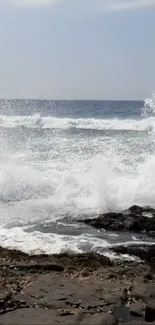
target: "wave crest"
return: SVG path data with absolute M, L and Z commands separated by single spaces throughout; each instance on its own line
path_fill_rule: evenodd
M 72 128 L 81 129 L 104 130 L 111 130 L 142 131 L 146 131 L 155 128 L 155 117 L 150 117 L 143 119 L 136 120 L 132 119 L 127 119 L 123 120 L 117 119 L 108 119 L 80 118 L 74 119 L 76 118 L 64 118 L 48 116 L 42 117 L 39 113 L 34 115 L 24 116 L 12 116 L 0 115 L 0 127 L 11 128 L 23 127 L 26 128 L 49 129 L 68 129 Z M 144 111 L 145 109 L 145 115 L 147 110 L 145 105 Z M 150 108 L 151 111 L 151 105 Z

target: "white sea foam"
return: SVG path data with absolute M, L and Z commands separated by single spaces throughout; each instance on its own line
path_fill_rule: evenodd
M 120 120 L 122 119 L 105 119 L 83 118 L 64 118 L 47 116 L 43 117 L 39 114 L 24 116 L 12 116 L 0 115 L 0 127 L 13 128 L 20 127 L 31 128 L 54 129 L 67 129 L 74 128 L 78 129 L 107 130 L 121 130 L 142 131 L 146 131 L 151 130 L 155 128 L 155 117 L 150 117 L 143 119 L 136 120 L 132 119 Z
M 154 132 L 147 132 L 155 129 L 155 116 L 150 116 L 154 111 L 154 97 L 145 103 L 142 119 L 137 120 L 131 119 L 122 120 L 116 119 L 80 119 L 48 117 L 43 117 L 39 115 L 27 116 L 0 116 L 0 122 L 1 130 L 5 127 L 10 129 L 1 131 L 0 154 L 0 245 L 21 249 L 27 252 L 59 252 L 64 249 L 68 250 L 83 251 L 90 241 L 90 250 L 109 246 L 113 236 L 109 235 L 109 242 L 85 234 L 81 236 L 70 236 L 66 237 L 62 235 L 41 233 L 36 231 L 26 232 L 26 226 L 40 225 L 57 219 L 65 215 L 69 215 L 73 218 L 77 218 L 83 215 L 97 214 L 101 212 L 124 210 L 133 204 L 155 206 L 155 145 Z M 72 136 L 65 133 L 57 132 L 52 137 L 50 132 L 43 135 L 38 132 L 36 137 L 29 129 L 33 128 L 46 129 L 59 128 L 64 130 L 69 128 L 103 130 L 116 130 L 145 131 L 143 132 L 133 132 L 121 134 L 117 131 L 115 135 L 98 135 L 84 136 L 79 133 Z M 27 127 L 26 136 L 18 132 L 21 126 Z
M 144 107 L 142 108 L 142 112 L 141 112 L 143 117 L 148 118 L 148 116 L 155 116 L 155 92 L 153 92 L 151 96 L 145 99 L 144 103 Z
M 135 241 L 126 242 L 122 242 L 114 245 L 107 241 L 100 238 L 96 238 L 88 234 L 84 234 L 79 236 L 71 236 L 73 235 L 68 236 L 53 234 L 47 234 L 37 231 L 30 232 L 26 232 L 20 227 L 15 227 L 10 229 L 6 229 L 0 226 L 0 246 L 6 247 L 12 249 L 19 249 L 24 252 L 31 254 L 58 254 L 62 252 L 73 252 L 80 253 L 94 251 L 104 255 L 111 258 L 118 258 L 118 255 L 111 251 L 109 249 L 113 246 L 123 245 L 126 246 L 134 244 L 140 245 L 145 244 L 150 246 L 154 243 L 139 241 L 135 242 Z M 133 258 L 127 255 L 122 255 L 122 258 L 128 259 L 128 260 Z

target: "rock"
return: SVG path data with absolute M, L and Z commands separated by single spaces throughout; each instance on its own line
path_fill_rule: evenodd
M 154 257 L 150 259 L 150 264 L 152 269 L 155 269 L 155 257 Z
M 149 273 L 145 274 L 144 278 L 144 282 L 152 281 L 153 279 L 153 275 L 150 271 Z
M 0 324 L 5 325 L 14 325 L 19 324 L 21 325 L 30 324 L 34 325 L 39 324 L 49 325 L 54 324 L 71 325 L 74 324 L 75 319 L 73 315 L 69 315 L 65 317 L 63 317 L 59 316 L 55 310 L 50 310 L 39 308 L 30 308 L 26 309 L 18 309 L 12 312 L 8 312 L 7 314 L 1 316 L 0 319 Z
M 2 291 L 4 292 L 0 292 L 0 304 L 3 303 L 7 302 L 6 301 L 11 299 L 13 295 L 13 293 L 11 292 L 6 292 Z
M 151 264 L 152 269 L 155 269 L 155 245 L 153 245 L 148 249 L 147 258 L 146 258 L 148 262 L 149 260 L 150 266 Z
M 152 245 L 149 249 L 147 254 L 149 259 L 154 258 L 155 256 L 155 245 Z
M 143 282 L 140 283 L 140 281 L 137 285 L 136 281 L 132 286 L 131 288 L 131 292 L 130 294 L 131 298 L 132 298 L 146 302 L 151 299 L 155 300 L 155 284 L 153 283 L 147 284 Z
M 155 269 L 155 245 L 150 246 L 150 245 L 145 244 L 141 245 L 132 245 L 134 244 L 127 246 L 115 246 L 111 248 L 111 250 L 118 254 L 127 254 L 133 256 L 139 257 L 142 260 L 144 260 L 148 262 L 152 268 L 153 269 Z M 150 275 L 150 280 L 152 279 L 152 275 Z
M 139 317 L 143 317 L 143 312 L 144 304 L 136 302 L 137 303 L 132 303 L 130 306 L 130 313 L 132 316 Z
M 149 302 L 145 309 L 145 320 L 148 322 L 154 322 L 155 320 L 155 301 L 151 301 L 150 304 Z
M 99 325 L 118 325 L 118 320 L 112 315 L 104 315 L 103 317 L 102 315 Z
M 114 316 L 109 314 L 101 313 L 99 314 L 97 313 L 93 315 L 88 315 L 83 318 L 82 320 L 83 321 L 75 324 L 82 325 L 89 325 L 87 324 L 92 325 L 118 325 L 118 321 Z
M 130 318 L 130 311 L 128 306 L 123 304 L 123 305 L 114 306 L 113 310 L 113 314 L 116 318 L 117 319 L 118 319 L 120 323 L 121 321 L 126 323 Z
M 135 214 L 140 215 L 148 213 L 153 215 L 154 217 L 155 213 L 155 209 L 148 206 L 144 207 L 136 206 L 138 205 L 134 205 L 127 210 L 125 211 L 128 212 L 126 213 L 131 212 Z
M 106 256 L 95 253 L 93 253 L 89 252 L 91 253 L 73 254 L 75 253 L 71 254 L 65 253 L 66 254 L 61 254 L 57 257 L 59 257 L 59 261 L 61 264 L 66 266 L 66 268 L 71 268 L 81 269 L 84 271 L 85 268 L 91 268 L 92 270 L 97 268 L 101 266 L 112 266 L 113 264 L 111 260 L 107 257 Z
M 128 209 L 130 210 L 126 210 L 136 214 L 140 214 L 140 215 L 144 212 L 146 212 L 146 208 L 140 207 L 136 205 L 133 205 L 133 206 Z
M 124 231 L 141 232 L 146 231 L 146 232 L 151 234 L 151 232 L 155 231 L 155 210 L 151 208 L 147 207 L 145 208 L 137 206 L 133 206 L 128 210 L 124 211 L 120 213 L 107 213 L 103 214 L 98 217 L 93 219 L 89 219 L 81 220 L 79 221 L 90 225 L 94 227 L 94 228 L 101 229 L 116 231 Z M 146 217 L 148 216 L 144 216 L 144 213 L 152 213 L 153 217 L 151 218 Z
M 110 249 L 112 250 L 118 254 L 126 254 L 138 257 L 143 260 L 149 260 L 148 253 L 148 252 L 150 248 L 150 246 L 143 244 L 145 245 L 137 245 L 121 246 L 115 246 Z
M 74 312 L 71 310 L 66 309 L 62 309 L 60 312 L 60 316 L 65 316 L 74 315 Z
M 40 271 L 38 270 L 46 271 L 56 271 L 60 272 L 64 271 L 64 266 L 56 264 L 47 263 L 43 262 L 44 263 L 38 263 L 36 264 L 32 263 L 16 264 L 13 266 L 17 269 L 16 270 L 34 271 Z
M 153 322 L 149 323 L 144 321 L 146 320 L 140 320 L 136 319 L 136 320 L 128 322 L 124 324 L 125 323 L 119 323 L 119 325 L 150 325 L 148 324 L 152 325 L 155 325 L 155 322 L 151 323 Z
M 124 219 L 124 217 L 122 213 L 106 213 L 108 214 L 101 215 L 97 218 L 93 219 L 85 219 L 84 221 L 85 223 L 90 225 L 94 227 L 99 229 L 103 228 L 107 230 L 114 230 L 116 231 L 121 230 L 125 230 Z

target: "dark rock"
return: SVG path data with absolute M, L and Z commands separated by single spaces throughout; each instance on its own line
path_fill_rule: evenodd
M 150 264 L 152 269 L 155 269 L 155 257 L 154 257 L 150 259 Z
M 143 214 L 141 213 L 146 212 L 146 208 L 140 207 L 136 205 L 133 205 L 133 206 L 129 208 L 129 211 L 136 214 Z
M 150 325 L 148 324 L 152 325 L 155 325 L 155 322 L 151 323 L 153 322 L 149 323 L 144 321 L 146 320 L 142 320 L 136 319 L 136 320 L 128 322 L 124 324 L 125 323 L 119 323 L 119 325 Z
M 148 322 L 154 322 L 155 320 L 155 301 L 150 303 L 146 306 L 145 313 L 145 320 Z
M 125 324 L 129 319 L 130 321 L 130 312 L 129 307 L 122 305 L 124 306 L 117 306 L 113 308 L 113 314 L 116 318 L 117 320 L 118 318 L 119 322 L 123 321 Z
M 149 260 L 148 253 L 148 252 L 150 248 L 150 246 L 146 245 L 131 245 L 127 246 L 115 246 L 110 249 L 112 250 L 118 254 L 127 254 L 129 255 L 138 257 L 143 260 Z
M 85 223 L 90 225 L 94 227 L 99 229 L 103 228 L 107 230 L 111 229 L 112 230 L 118 231 L 119 230 L 124 230 L 125 225 L 124 224 L 124 217 L 122 213 L 106 213 L 108 214 L 101 215 L 97 218 L 93 219 L 85 219 L 84 221 Z
M 17 299 L 16 296 L 14 296 L 12 292 L 10 292 L 6 294 L 2 300 L 1 298 L 0 305 L 0 315 L 2 315 L 14 310 L 18 309 L 19 308 L 23 308 L 27 307 L 26 304 L 27 303 L 23 300 Z
M 120 246 L 115 246 L 111 248 L 111 250 L 118 254 L 123 254 L 121 255 L 127 254 L 133 256 L 139 257 L 141 260 L 145 260 L 152 268 L 153 270 L 155 267 L 155 245 L 151 245 L 153 246 L 142 244 L 144 245 L 138 245 Z M 152 278 L 152 273 L 151 276 L 150 281 Z M 148 279 L 149 281 L 149 278 Z
M 146 282 L 154 280 L 152 279 L 154 278 L 152 273 L 151 272 L 147 273 L 144 277 L 144 281 Z
M 144 207 L 136 206 L 138 205 L 133 205 L 133 206 L 129 208 L 130 209 L 126 211 L 131 211 L 131 212 L 136 214 L 151 213 L 153 216 L 155 213 L 155 209 L 148 206 Z
M 153 247 L 152 245 L 148 251 L 148 258 L 151 259 L 155 257 L 155 245 L 153 245 Z
M 29 271 L 29 270 L 33 270 L 40 271 L 38 270 L 51 271 L 56 271 L 60 272 L 64 271 L 64 266 L 56 264 L 46 263 L 42 262 L 44 263 L 32 264 L 33 263 L 25 264 L 20 264 L 22 265 L 17 264 L 15 265 L 16 269 L 20 269 L 21 270 L 23 269 Z
M 86 224 L 93 226 L 94 228 L 101 229 L 116 231 L 124 231 L 141 232 L 146 231 L 146 232 L 151 234 L 155 229 L 155 210 L 151 208 L 144 208 L 136 206 L 132 206 L 129 210 L 124 211 L 120 213 L 107 213 L 103 214 L 98 217 L 93 219 L 88 219 L 82 220 L 79 222 L 83 222 Z M 151 218 L 146 217 L 148 216 L 144 216 L 144 213 L 152 213 L 153 217 Z
M 107 257 L 106 256 L 95 253 L 91 253 L 75 254 L 70 254 L 64 253 L 66 254 L 61 254 L 57 257 L 59 257 L 59 262 L 61 262 L 67 268 L 71 268 L 83 269 L 88 268 L 95 269 L 101 266 L 106 266 L 104 265 L 110 266 L 114 265 L 113 264 L 111 260 Z

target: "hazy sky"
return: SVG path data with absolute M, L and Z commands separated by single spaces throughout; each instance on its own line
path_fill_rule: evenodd
M 65 99 L 142 99 L 155 89 L 155 0 L 0 0 L 0 97 L 7 98 L 42 98 Z

